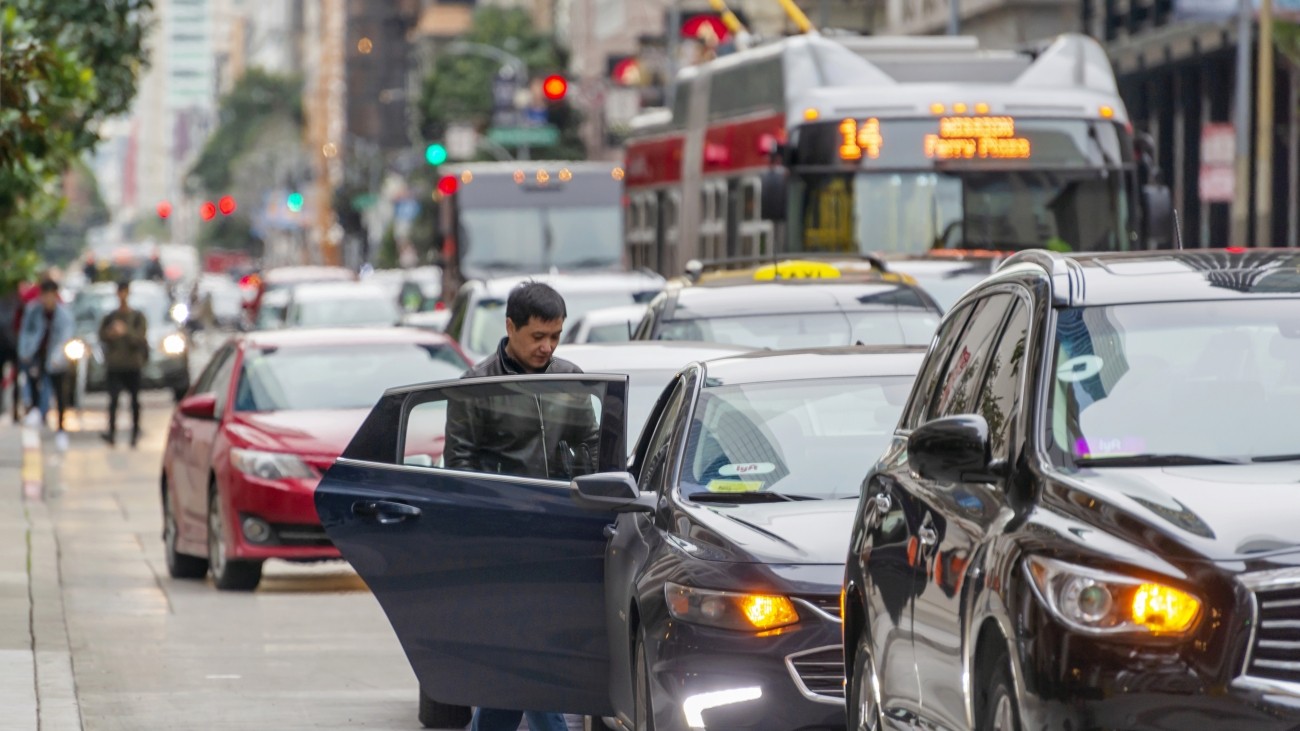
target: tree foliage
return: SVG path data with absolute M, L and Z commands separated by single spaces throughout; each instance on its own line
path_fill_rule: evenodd
M 493 81 L 502 65 L 499 60 L 478 55 L 443 52 L 438 55 L 432 72 L 423 80 L 418 107 L 421 132 L 428 141 L 443 139 L 448 125 L 455 123 L 469 123 L 482 133 L 490 125 L 493 109 Z M 494 7 L 483 7 L 476 11 L 471 29 L 461 40 L 491 46 L 505 51 L 525 61 L 533 80 L 553 73 L 563 73 L 568 57 L 552 36 L 538 31 L 530 14 L 521 8 Z M 559 128 L 561 139 L 555 147 L 539 150 L 537 154 L 562 159 L 585 158 L 585 150 L 578 133 L 580 118 L 567 99 L 552 110 L 553 120 Z
M 135 93 L 137 76 L 146 62 L 144 42 L 152 0 L 7 0 L 0 14 L 0 189 L 0 291 L 29 276 L 40 261 L 40 243 L 57 220 L 62 206 L 60 178 L 75 159 L 98 143 L 97 123 L 127 110 Z
M 255 67 L 247 71 L 220 102 L 218 127 L 209 139 L 190 172 L 188 183 L 193 188 L 212 193 L 223 192 L 231 185 L 235 161 L 258 144 L 259 134 L 268 123 L 274 120 L 289 120 L 300 129 L 304 122 L 302 103 L 302 79 L 276 75 Z

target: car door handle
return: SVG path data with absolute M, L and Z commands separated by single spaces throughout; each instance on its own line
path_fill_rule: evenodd
M 924 546 L 934 546 L 938 541 L 938 535 L 936 530 L 932 526 L 924 525 L 919 528 L 917 533 L 920 543 Z
M 613 539 L 617 533 L 617 529 L 615 524 L 606 524 L 603 529 L 603 534 L 606 539 Z
M 354 515 L 365 518 L 372 518 L 380 524 L 393 524 L 401 522 L 409 518 L 415 518 L 421 516 L 421 510 L 417 507 L 401 503 L 381 500 L 377 501 L 358 501 L 353 503 L 352 510 Z

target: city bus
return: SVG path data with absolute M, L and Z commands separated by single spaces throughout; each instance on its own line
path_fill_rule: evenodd
M 466 280 L 543 273 L 625 269 L 622 242 L 622 168 L 613 163 L 578 161 L 523 161 L 483 163 L 445 164 L 438 184 L 439 214 L 444 271 L 444 301 L 450 301 Z
M 890 267 L 907 272 L 906 260 L 1000 255 L 1027 247 L 1110 251 L 1165 246 L 1171 222 L 1168 189 L 1159 184 L 1149 149 L 1134 134 L 1104 50 L 1087 36 L 1068 34 L 1032 51 L 984 50 L 974 38 L 798 36 L 723 57 L 680 73 L 672 108 L 639 118 L 626 151 L 627 251 L 630 264 L 676 274 L 691 260 L 747 259 L 791 252 L 868 253 L 895 260 Z

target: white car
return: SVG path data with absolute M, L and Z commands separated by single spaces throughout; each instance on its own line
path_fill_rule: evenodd
M 397 303 L 384 287 L 357 282 L 303 284 L 292 288 L 284 318 L 284 326 L 294 328 L 395 326 L 401 322 L 401 313 Z
M 566 329 L 564 342 L 577 344 L 590 343 L 609 343 L 630 341 L 632 332 L 646 314 L 646 306 L 642 304 L 634 305 L 605 308 L 589 312 L 575 320 Z

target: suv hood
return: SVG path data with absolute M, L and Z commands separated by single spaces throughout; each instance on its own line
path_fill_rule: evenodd
M 744 505 L 717 505 L 682 502 L 688 526 L 683 526 L 680 519 L 674 531 L 681 539 L 702 545 L 706 550 L 696 553 L 697 558 L 743 563 L 843 565 L 846 559 L 852 526 L 859 503 L 857 499 L 830 499 Z
M 1300 508 L 1300 462 L 1262 464 L 1090 469 L 1060 476 L 1069 494 L 1079 491 L 1151 525 L 1200 556 L 1213 560 L 1237 560 L 1261 558 L 1267 555 L 1300 550 L 1300 532 L 1296 528 L 1296 515 Z M 1092 520 L 1103 521 L 1114 531 L 1114 516 L 1107 516 L 1105 504 L 1091 509 Z M 1130 538 L 1140 545 L 1152 545 L 1152 536 L 1133 534 Z M 1071 512 L 1077 512 L 1079 501 L 1068 494 L 1059 496 L 1076 505 Z

